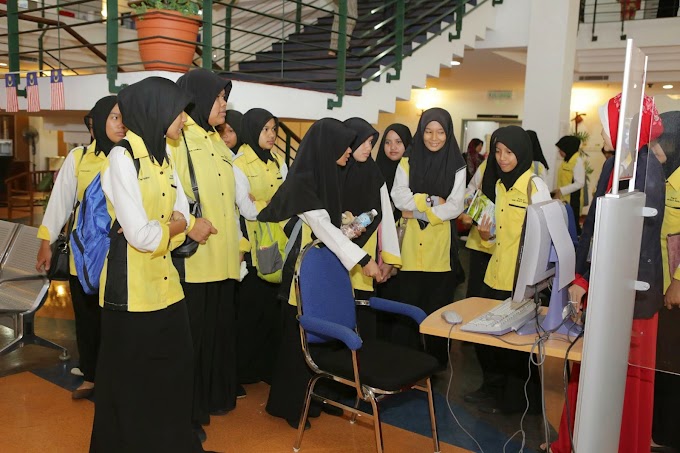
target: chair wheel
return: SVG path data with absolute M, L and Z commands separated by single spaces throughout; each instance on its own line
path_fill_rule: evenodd
M 69 356 L 68 350 L 64 349 L 60 355 L 59 358 L 61 361 L 66 361 L 70 359 L 70 354 Z

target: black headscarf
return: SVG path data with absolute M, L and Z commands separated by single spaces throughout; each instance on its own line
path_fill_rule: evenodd
M 325 209 L 329 214 L 333 225 L 341 227 L 341 195 L 342 191 L 340 173 L 340 168 L 336 162 L 353 142 L 356 134 L 339 121 L 331 118 L 325 118 L 315 122 L 305 135 L 298 149 L 296 157 L 285 180 L 273 197 L 269 205 L 260 212 L 257 219 L 264 222 L 279 222 L 310 210 Z
M 533 161 L 537 161 L 542 163 L 548 171 L 549 167 L 545 157 L 544 156 L 541 145 L 536 132 L 532 130 L 526 130 L 526 132 L 529 136 L 532 144 L 533 157 Z
M 391 125 L 384 131 L 376 159 L 376 163 L 384 178 L 389 192 L 391 192 L 393 185 L 397 167 L 399 164 L 399 160 L 393 161 L 388 157 L 385 151 L 385 144 L 387 135 L 390 131 L 394 131 L 401 139 L 406 150 L 411 145 L 412 139 L 412 135 L 408 127 L 402 124 L 397 123 Z
M 241 127 L 243 115 L 241 112 L 234 110 L 228 110 L 226 114 L 226 119 L 225 124 L 228 124 L 234 131 L 237 137 L 237 141 L 232 152 L 237 153 L 243 143 L 242 136 L 242 127 Z
M 261 108 L 253 108 L 243 115 L 241 123 L 241 129 L 242 139 L 239 134 L 239 139 L 250 146 L 261 160 L 266 163 L 270 160 L 275 161 L 270 150 L 265 150 L 259 146 L 259 138 L 263 128 L 273 118 L 278 128 L 278 118 L 266 110 Z
M 484 173 L 482 184 L 482 192 L 491 200 L 495 202 L 496 197 L 495 192 L 496 182 L 500 179 L 504 186 L 508 190 L 513 186 L 519 177 L 531 168 L 533 160 L 532 146 L 530 137 L 524 129 L 518 126 L 513 125 L 500 128 L 492 134 L 490 145 L 491 145 L 486 169 Z M 515 154 L 517 161 L 517 165 L 512 171 L 505 173 L 502 171 L 496 159 L 495 155 L 496 145 L 501 142 Z
M 225 92 L 225 100 L 228 99 L 232 86 L 232 82 L 219 76 L 208 70 L 200 68 L 188 72 L 180 77 L 177 81 L 177 85 L 187 91 L 194 98 L 184 111 L 200 126 L 206 131 L 211 131 L 215 128 L 209 124 L 209 116 L 218 95 L 224 88 Z
M 158 163 L 162 163 L 166 158 L 166 140 L 165 135 L 168 128 L 187 106 L 191 100 L 190 94 L 171 81 L 161 77 L 148 77 L 121 90 L 118 96 L 118 104 L 125 124 L 129 130 L 141 137 L 149 153 Z
M 382 220 L 382 215 L 380 189 L 385 182 L 381 172 L 374 160 L 370 157 L 364 162 L 359 162 L 351 157 L 344 171 L 345 175 L 342 196 L 342 211 L 350 211 L 355 217 L 374 208 L 378 215 L 364 233 L 353 241 L 361 247 L 368 241 Z M 374 146 L 379 134 L 368 122 L 363 119 L 354 117 L 344 121 L 344 125 L 351 129 L 357 134 L 351 146 L 352 150 L 355 151 L 372 135 Z
M 680 111 L 672 111 L 660 114 L 664 130 L 663 134 L 657 139 L 659 144 L 662 148 L 666 156 L 666 161 L 663 165 L 664 172 L 667 179 L 680 167 Z
M 561 138 L 555 145 L 562 151 L 566 154 L 564 161 L 567 162 L 578 152 L 581 142 L 579 138 L 575 136 L 569 135 Z
M 423 113 L 419 122 L 418 127 L 411 146 L 409 160 L 410 170 L 409 187 L 413 193 L 424 193 L 441 197 L 446 199 L 452 191 L 457 171 L 467 167 L 454 135 L 454 130 L 451 116 L 446 110 L 439 108 L 431 108 Z M 446 143 L 439 151 L 433 152 L 427 149 L 423 140 L 423 136 L 426 126 L 433 121 L 439 123 L 444 129 L 446 133 Z
M 95 154 L 102 152 L 107 156 L 115 144 L 108 137 L 106 131 L 106 124 L 110 113 L 117 102 L 117 96 L 112 95 L 104 97 L 99 100 L 88 114 L 90 119 L 92 119 L 94 140 L 96 140 Z

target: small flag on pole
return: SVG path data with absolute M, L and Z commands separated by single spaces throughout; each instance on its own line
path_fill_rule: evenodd
M 27 84 L 26 88 L 27 94 L 27 112 L 40 112 L 40 101 L 38 81 L 37 72 L 27 72 Z
M 64 92 L 62 70 L 60 69 L 52 69 L 51 72 L 51 110 L 65 110 L 65 105 Z
M 5 73 L 6 99 L 7 97 L 6 110 L 8 112 L 18 112 L 18 106 L 17 87 L 19 78 L 18 74 Z

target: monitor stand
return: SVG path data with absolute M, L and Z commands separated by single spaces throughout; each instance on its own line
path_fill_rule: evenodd
M 568 286 L 558 291 L 560 286 L 559 281 L 559 262 L 555 248 L 551 247 L 550 257 L 549 259 L 551 263 L 555 263 L 555 274 L 547 280 L 553 279 L 551 295 L 548 311 L 546 315 L 540 315 L 538 321 L 541 327 L 541 333 L 546 332 L 552 332 L 562 334 L 569 336 L 575 336 L 581 333 L 583 327 L 576 323 L 569 317 L 563 320 L 562 316 L 564 309 L 569 303 Z M 536 322 L 533 319 L 516 331 L 520 335 L 537 335 L 537 329 Z M 539 291 L 535 291 L 534 295 L 535 303 L 539 303 L 538 297 Z M 544 282 L 540 282 L 536 287 L 545 287 Z

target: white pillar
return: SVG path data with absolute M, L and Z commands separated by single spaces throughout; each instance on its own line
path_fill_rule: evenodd
M 526 67 L 523 124 L 523 128 L 535 130 L 540 140 L 544 154 L 549 165 L 548 186 L 553 187 L 558 154 L 554 145 L 561 136 L 569 133 L 570 102 L 573 79 L 579 8 L 579 0 L 531 0 L 528 50 Z

